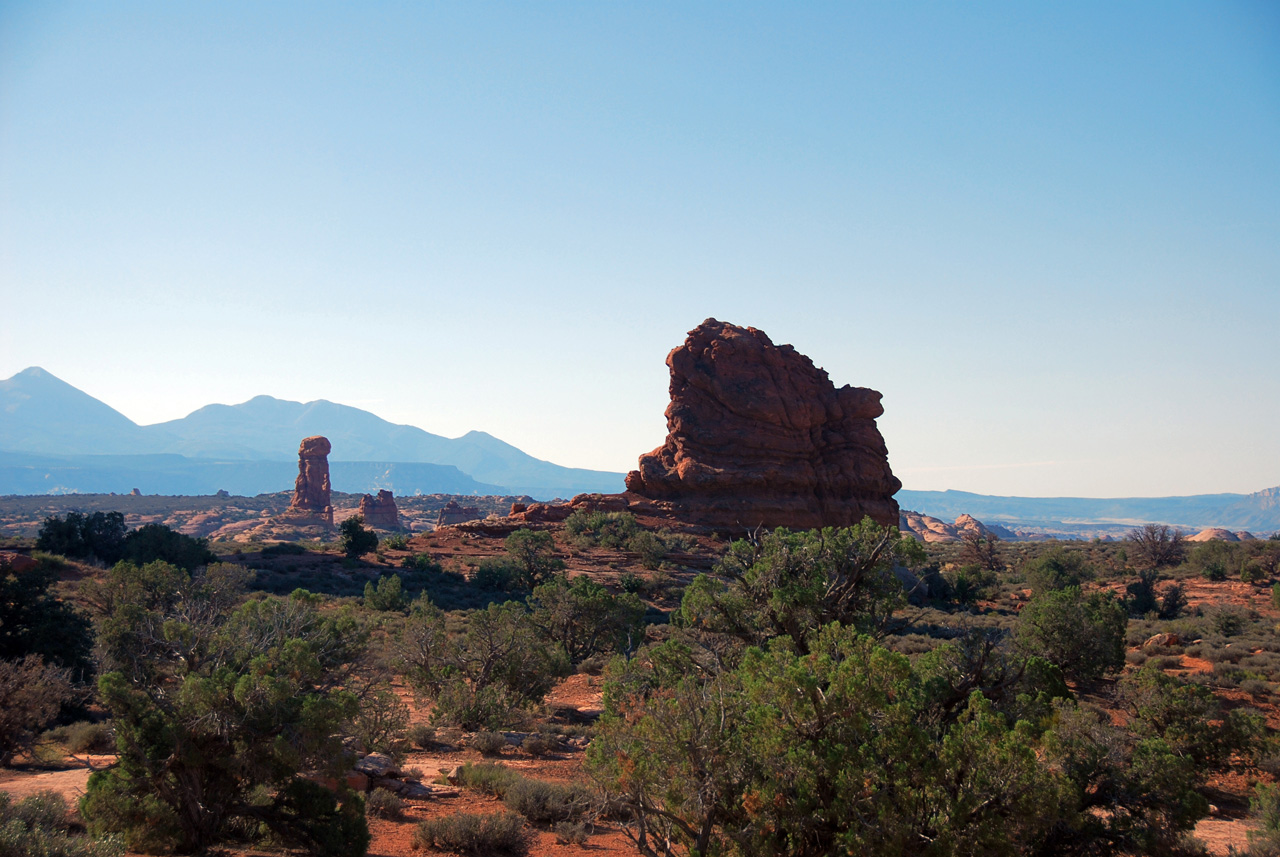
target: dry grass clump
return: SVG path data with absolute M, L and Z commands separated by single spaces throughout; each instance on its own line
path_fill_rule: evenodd
M 530 839 L 520 815 L 510 812 L 487 814 L 460 813 L 421 822 L 415 830 L 412 839 L 412 846 L 453 852 L 466 855 L 523 855 L 527 853 Z

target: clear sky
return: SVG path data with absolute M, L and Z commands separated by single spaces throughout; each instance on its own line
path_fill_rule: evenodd
M 1007 3 L 0 3 L 0 379 L 37 364 L 145 424 L 175 418 L 209 402 L 237 403 L 258 394 L 343 402 L 450 437 L 478 428 L 560 464 L 625 471 L 665 436 L 666 353 L 707 316 L 755 327 L 811 356 L 836 381 L 882 390 L 890 463 L 907 487 L 1035 496 L 1130 496 L 1253 491 L 1280 484 L 1280 5 L 1273 2 L 1019 2 Z

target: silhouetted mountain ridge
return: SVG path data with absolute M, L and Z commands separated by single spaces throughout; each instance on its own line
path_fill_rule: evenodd
M 615 492 L 623 489 L 623 474 L 559 466 L 536 458 L 482 431 L 473 431 L 452 440 L 412 426 L 394 424 L 360 409 L 323 400 L 301 403 L 260 395 L 238 405 L 210 404 L 181 419 L 141 427 L 105 404 L 35 366 L 0 383 L 0 451 L 60 457 L 115 455 L 178 455 L 187 459 L 232 462 L 295 462 L 299 439 L 321 433 L 333 442 L 332 462 L 375 462 L 384 466 L 417 464 L 450 465 L 483 490 L 511 494 L 526 494 L 545 499 L 590 491 Z M 399 493 L 454 491 L 460 482 L 445 472 L 399 467 Z M 104 465 L 63 462 L 65 476 L 87 466 L 102 474 Z M 0 477 L 0 493 L 22 493 L 21 489 L 10 487 Z M 341 489 L 359 491 L 388 486 L 372 484 Z M 122 477 L 127 473 L 114 464 L 106 469 Z M 128 490 L 141 485 L 128 485 L 110 490 Z M 456 487 L 442 488 L 441 478 Z

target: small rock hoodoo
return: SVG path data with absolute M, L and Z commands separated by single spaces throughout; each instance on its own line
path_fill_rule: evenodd
M 862 387 L 835 387 L 824 370 L 789 345 L 775 346 L 763 331 L 709 319 L 690 332 L 684 344 L 669 353 L 671 401 L 666 412 L 669 433 L 663 446 L 640 457 L 638 469 L 626 475 L 627 492 L 667 504 L 689 521 L 715 526 L 804 528 L 854 525 L 867 515 L 883 525 L 898 525 L 900 511 L 893 496 L 902 486 L 890 470 L 885 443 L 874 421 L 883 413 L 880 392 Z
M 392 491 L 383 489 L 375 496 L 368 494 L 363 495 L 359 503 L 358 514 L 362 516 L 366 525 L 376 529 L 395 531 L 401 530 L 398 510 Z

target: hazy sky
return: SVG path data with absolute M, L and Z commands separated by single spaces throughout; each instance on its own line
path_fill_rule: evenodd
M 625 471 L 665 436 L 666 353 L 707 316 L 755 327 L 811 356 L 836 381 L 882 390 L 890 463 L 907 487 L 1035 496 L 1129 496 L 1252 491 L 1280 484 L 1280 9 L 1274 2 L 686 3 L 0 3 L 0 379 L 37 364 L 144 424 L 179 417 L 208 402 L 238 403 L 258 394 L 344 402 L 445 436 L 480 428 L 559 464 Z

